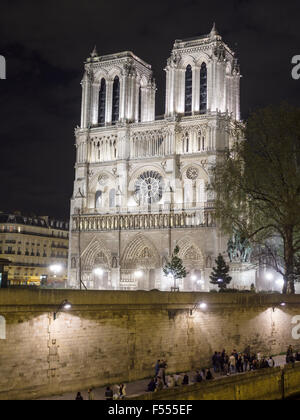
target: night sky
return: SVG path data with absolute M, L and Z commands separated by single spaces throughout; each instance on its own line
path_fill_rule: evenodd
M 242 75 L 241 92 L 242 117 L 246 119 L 249 111 L 262 106 L 279 103 L 284 100 L 299 106 L 300 82 L 291 78 L 291 60 L 294 55 L 300 55 L 299 1 L 229 0 L 217 1 L 191 0 L 153 1 L 48 0 L 1 0 L 0 23 L 0 54 L 7 58 L 7 80 L 0 80 L 0 169 L 1 195 L 0 210 L 12 212 L 18 210 L 27 214 L 48 215 L 68 219 L 70 198 L 72 193 L 75 159 L 74 128 L 80 124 L 81 94 L 80 82 L 83 74 L 83 62 L 89 55 L 96 43 L 99 55 L 130 50 L 152 65 L 158 88 L 156 104 L 156 115 L 164 114 L 165 65 L 175 40 L 209 33 L 214 21 L 225 42 L 236 52 L 240 62 Z

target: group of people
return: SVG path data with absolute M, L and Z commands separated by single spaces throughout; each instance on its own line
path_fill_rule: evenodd
M 255 370 L 275 367 L 275 362 L 272 356 L 267 358 L 258 353 L 257 354 L 251 353 L 249 349 L 242 353 L 238 353 L 235 348 L 229 355 L 225 350 L 219 352 L 215 351 L 211 358 L 213 370 L 215 374 L 224 375 L 228 376 L 232 374 L 241 373 Z M 157 360 L 155 367 L 155 375 L 151 379 L 147 387 L 147 392 L 156 392 L 166 388 L 188 385 L 191 383 L 200 383 L 204 381 L 208 381 L 214 379 L 213 375 L 210 368 L 206 369 L 196 370 L 195 374 L 190 376 L 186 373 L 178 373 L 166 376 L 167 363 L 166 360 Z M 105 396 L 106 400 L 114 400 L 125 399 L 126 395 L 126 384 L 120 384 L 112 387 L 108 386 L 105 392 Z M 286 355 L 286 363 L 294 363 L 300 360 L 300 352 L 294 352 L 292 346 L 289 346 Z M 94 392 L 92 387 L 88 391 L 88 400 L 94 400 Z M 81 393 L 77 392 L 76 400 L 83 400 Z
M 126 395 L 126 385 L 124 384 L 120 384 L 118 385 L 114 385 L 112 389 L 109 385 L 106 389 L 105 394 L 106 401 L 107 400 L 121 400 L 125 399 Z
M 186 373 L 182 374 L 178 373 L 171 375 L 166 376 L 165 372 L 167 367 L 167 362 L 164 360 L 157 360 L 155 367 L 155 376 L 151 378 L 150 382 L 148 384 L 146 392 L 156 392 L 161 390 L 165 388 L 170 388 L 179 386 L 184 385 L 189 385 L 191 380 L 190 376 Z M 198 383 L 204 380 L 212 380 L 213 376 L 210 369 L 202 369 L 201 371 L 197 370 L 194 375 L 193 382 Z
M 256 354 L 250 353 L 251 352 L 238 353 L 235 348 L 229 355 L 224 349 L 222 352 L 215 352 L 212 357 L 212 365 L 215 373 L 219 373 L 224 375 L 228 375 L 237 373 L 241 373 L 253 370 L 271 368 L 275 366 L 275 362 L 272 356 L 268 358 L 262 357 L 260 353 Z

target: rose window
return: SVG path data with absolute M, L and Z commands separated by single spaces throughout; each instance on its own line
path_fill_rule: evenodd
M 193 167 L 191 167 L 187 170 L 186 174 L 187 178 L 191 180 L 194 180 L 198 178 L 198 172 L 197 168 Z
M 135 184 L 135 199 L 138 204 L 142 205 L 155 203 L 161 200 L 162 196 L 163 180 L 159 173 L 152 171 L 147 171 L 139 176 Z

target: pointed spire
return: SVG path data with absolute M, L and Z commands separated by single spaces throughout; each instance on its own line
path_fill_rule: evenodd
M 98 57 L 98 52 L 97 51 L 96 44 L 91 54 L 92 59 L 93 58 Z
M 219 35 L 219 34 L 216 28 L 215 21 L 212 28 L 212 29 L 210 33 L 210 36 L 213 37 Z

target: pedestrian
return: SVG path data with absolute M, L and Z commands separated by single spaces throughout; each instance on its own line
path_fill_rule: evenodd
M 160 367 L 160 359 L 158 360 L 157 361 L 155 365 L 155 377 L 159 376 L 158 375 L 158 374 Z
M 292 363 L 294 362 L 294 358 L 293 354 L 294 354 L 292 346 L 290 345 L 288 348 L 286 356 L 286 363 Z
M 206 378 L 206 380 L 212 380 L 213 378 L 212 374 L 210 369 L 207 369 Z
M 175 387 L 180 385 L 181 383 L 181 375 L 178 373 L 176 373 L 174 377 L 175 383 Z
M 153 378 L 152 378 L 147 387 L 147 392 L 154 392 L 156 387 L 155 379 Z
M 88 391 L 88 400 L 93 400 L 95 399 L 94 395 L 93 388 L 90 388 Z
M 239 355 L 237 360 L 236 363 L 236 369 L 238 373 L 242 373 L 243 371 L 243 361 L 241 355 Z
M 168 376 L 168 380 L 167 383 L 168 388 L 171 388 L 175 386 L 175 381 L 173 375 L 169 375 L 171 376 Z
M 113 400 L 118 400 L 120 395 L 119 390 L 119 385 L 115 384 L 117 385 L 114 385 L 113 390 Z
M 160 366 L 158 374 L 162 380 L 164 385 L 167 386 L 165 372 L 167 365 L 167 363 L 163 360 L 160 364 Z
M 80 392 L 78 392 L 76 396 L 75 400 L 83 400 L 83 398 Z
M 156 388 L 155 391 L 161 391 L 163 389 L 163 385 L 162 378 L 159 376 L 157 376 Z
M 188 385 L 189 383 L 189 377 L 186 373 L 183 378 L 182 385 Z
M 193 380 L 197 383 L 201 383 L 203 379 L 202 376 L 198 370 L 196 371 L 195 380 Z
M 236 358 L 234 353 L 232 353 L 229 359 L 230 367 L 230 373 L 236 373 Z
M 112 390 L 109 386 L 106 388 L 105 395 L 106 400 L 113 400 L 113 392 Z
M 243 372 L 247 372 L 248 371 L 249 361 L 249 356 L 246 354 L 244 354 L 243 357 Z
M 217 364 L 218 354 L 216 351 L 212 357 L 212 363 L 215 374 L 217 371 Z
M 119 387 L 119 398 L 121 399 L 125 399 L 126 393 L 126 385 L 124 384 L 120 384 Z

